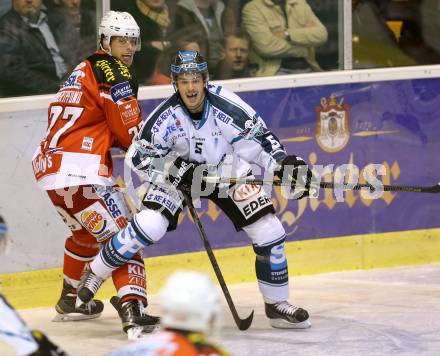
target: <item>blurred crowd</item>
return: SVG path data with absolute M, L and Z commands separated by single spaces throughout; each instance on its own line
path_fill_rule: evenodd
M 312 72 L 342 69 L 340 50 L 340 23 L 344 20 L 338 8 L 339 0 L 130 0 L 110 0 L 111 9 L 131 13 L 141 28 L 141 50 L 136 54 L 133 69 L 140 85 L 170 84 L 169 65 L 174 53 L 179 50 L 196 49 L 207 58 L 213 80 Z M 0 37 L 2 64 L 0 68 L 0 97 L 50 93 L 56 92 L 65 75 L 73 65 L 97 48 L 96 23 L 96 0 L 0 0 Z M 440 0 L 353 0 L 353 68 L 369 68 L 440 63 L 439 29 L 440 25 Z

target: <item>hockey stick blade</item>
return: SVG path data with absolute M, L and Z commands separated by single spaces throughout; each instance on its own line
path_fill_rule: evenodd
M 351 183 L 343 183 L 319 182 L 319 188 L 337 190 L 367 190 L 371 192 L 378 191 L 403 192 L 418 193 L 440 193 L 440 183 L 432 186 L 411 186 L 389 185 L 374 186 L 367 183 L 349 184 Z M 208 183 L 215 184 L 240 184 L 286 186 L 290 185 L 289 183 L 277 180 L 276 181 L 255 179 L 236 178 L 224 179 L 217 177 L 207 177 L 203 179 Z M 317 182 L 312 182 L 311 187 L 314 188 L 318 188 Z
M 240 318 L 234 304 L 216 259 L 202 224 L 193 205 L 192 200 L 186 192 L 182 192 L 185 202 L 187 206 L 199 233 L 199 235 L 203 243 L 211 263 L 230 310 L 234 320 L 239 330 L 243 331 L 248 329 L 252 323 L 253 319 L 254 311 L 252 310 L 251 314 L 247 318 L 243 319 Z

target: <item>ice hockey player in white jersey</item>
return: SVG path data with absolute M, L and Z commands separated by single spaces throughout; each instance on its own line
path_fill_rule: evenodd
M 280 179 L 289 176 L 293 186 L 300 185 L 301 189 L 295 189 L 296 199 L 309 195 L 311 172 L 302 159 L 293 155 L 288 155 L 277 137 L 268 129 L 259 115 L 238 96 L 222 87 L 209 83 L 207 61 L 197 52 L 178 52 L 171 66 L 172 80 L 176 92 L 159 105 L 148 117 L 126 156 L 126 163 L 148 182 L 148 189 L 143 200 L 144 209 L 137 213 L 126 228 L 113 236 L 90 265 L 90 270 L 80 281 L 77 301 L 78 305 L 90 301 L 105 279 L 109 277 L 114 269 L 123 264 L 140 249 L 156 243 L 169 231 L 176 229 L 178 217 L 184 204 L 181 191 L 185 191 L 193 197 L 197 195 L 212 200 L 231 220 L 237 230 L 243 230 L 251 239 L 256 258 L 256 275 L 265 306 L 265 312 L 272 326 L 278 328 L 307 328 L 311 326 L 307 311 L 289 303 L 288 270 L 284 247 L 286 235 L 281 222 L 276 216 L 272 201 L 261 186 L 249 185 L 220 185 L 205 187 L 202 183 L 204 172 L 226 178 L 235 177 L 252 177 L 252 164 L 256 164 Z
M 0 342 L 4 342 L 13 347 L 17 355 L 46 356 L 44 355 L 59 356 L 66 355 L 63 350 L 51 342 L 41 331 L 35 330 L 31 330 L 7 301 L 5 297 L 0 292 Z M 0 256 L 4 253 L 8 245 L 8 241 L 7 226 L 2 216 L 0 216 Z

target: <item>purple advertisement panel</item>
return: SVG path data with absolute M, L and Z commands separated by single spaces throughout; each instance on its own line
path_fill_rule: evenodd
M 440 78 L 331 85 L 323 86 L 242 92 L 237 94 L 258 111 L 272 131 L 279 137 L 289 153 L 301 156 L 312 167 L 320 165 L 324 181 L 333 181 L 334 177 L 348 176 L 347 169 L 351 172 L 358 172 L 362 183 L 367 174 L 377 174 L 377 178 L 384 184 L 399 185 L 433 185 L 439 182 L 440 160 Z M 438 210 L 440 197 L 433 194 L 384 192 L 378 199 L 371 199 L 369 192 L 336 192 L 329 190 L 321 190 L 317 199 L 288 200 L 283 197 L 279 189 L 274 189 L 272 195 L 276 210 L 288 234 L 288 241 L 439 227 Z M 213 203 L 204 201 L 199 211 L 205 228 L 213 247 L 220 248 L 248 245 L 249 241 L 243 232 L 237 233 L 231 223 Z M 177 231 L 169 233 L 155 245 L 148 248 L 147 255 L 159 255 L 202 250 L 203 246 L 185 210 Z M 161 100 L 142 101 L 143 114 L 147 115 Z M 122 160 L 117 160 L 116 169 L 120 171 Z

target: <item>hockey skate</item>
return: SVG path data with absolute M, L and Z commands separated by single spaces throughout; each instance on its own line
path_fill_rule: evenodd
M 102 302 L 98 300 L 90 300 L 87 304 L 83 304 L 78 307 L 75 305 L 77 297 L 76 289 L 65 282 L 67 281 L 63 281 L 63 287 L 61 295 L 55 307 L 57 314 L 52 321 L 58 322 L 63 321 L 72 321 L 96 318 L 100 316 L 103 310 L 104 306 Z
M 82 304 L 86 304 L 91 301 L 102 284 L 105 280 L 94 274 L 91 270 L 87 270 L 81 278 L 77 290 L 79 291 L 77 292 L 76 307 L 79 308 Z
M 266 315 L 270 320 L 271 327 L 279 328 L 305 329 L 311 327 L 311 323 L 309 317 L 309 315 L 307 311 L 301 308 L 291 305 L 288 301 L 284 301 L 271 304 L 265 302 L 265 311 Z
M 159 327 L 160 318 L 146 314 L 146 308 L 141 301 L 135 299 L 129 300 L 121 304 L 119 297 L 113 296 L 110 300 L 111 303 L 118 312 L 122 322 L 123 331 L 128 334 L 128 339 L 135 339 L 142 338 L 143 333 L 144 334 L 150 333 Z

